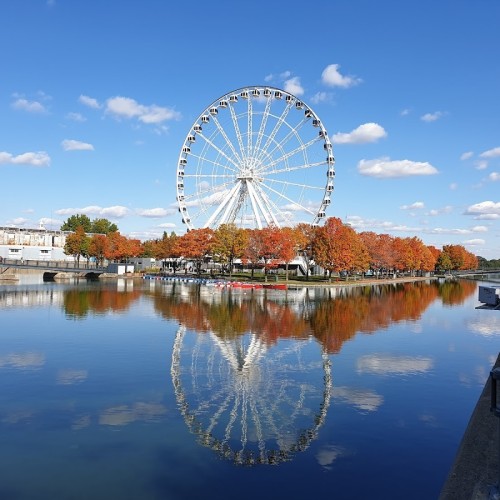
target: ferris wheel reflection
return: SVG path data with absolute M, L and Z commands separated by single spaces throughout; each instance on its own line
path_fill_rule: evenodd
M 317 436 L 320 428 L 324 422 L 330 402 L 332 387 L 330 360 L 318 342 L 312 339 L 304 340 L 283 339 L 270 345 L 260 335 L 250 332 L 234 337 L 221 337 L 212 331 L 203 333 L 192 331 L 181 325 L 176 334 L 172 355 L 171 374 L 177 403 L 186 424 L 192 433 L 196 435 L 199 443 L 217 452 L 220 456 L 237 464 L 250 466 L 260 464 L 276 465 L 289 460 L 297 453 L 305 450 Z

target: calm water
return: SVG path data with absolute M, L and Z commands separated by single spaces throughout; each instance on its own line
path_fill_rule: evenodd
M 500 348 L 500 313 L 478 309 L 476 282 L 423 283 L 362 289 L 325 289 L 288 291 L 223 291 L 191 285 L 120 281 L 107 283 L 0 285 L 0 499 L 189 499 L 193 498 L 296 499 L 326 496 L 341 499 L 432 499 L 438 496 L 470 416 Z

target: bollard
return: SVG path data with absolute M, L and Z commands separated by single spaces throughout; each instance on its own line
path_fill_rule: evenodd
M 497 401 L 497 383 L 500 379 L 500 367 L 498 367 L 493 369 L 490 373 L 491 379 L 491 404 L 490 409 L 499 420 L 498 435 L 498 471 L 497 484 L 491 489 L 490 494 L 490 499 L 495 500 L 500 499 L 500 407 Z

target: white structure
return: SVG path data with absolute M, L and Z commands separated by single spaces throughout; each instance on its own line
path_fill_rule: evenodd
M 0 227 L 0 257 L 8 259 L 39 260 L 49 260 L 72 261 L 74 260 L 72 256 L 64 254 L 64 247 L 67 235 L 72 232 L 58 231 L 50 231 L 42 228 L 38 229 L 30 229 L 10 227 Z

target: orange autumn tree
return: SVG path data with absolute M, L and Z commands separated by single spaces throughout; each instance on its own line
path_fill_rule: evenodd
M 91 239 L 89 245 L 89 255 L 95 259 L 97 266 L 103 266 L 104 261 L 106 252 L 107 244 L 107 237 L 102 234 L 94 234 Z
M 126 237 L 120 234 L 120 232 L 112 232 L 107 235 L 107 244 L 105 250 L 105 255 L 106 259 L 113 261 L 119 261 L 123 259 L 129 252 L 128 245 L 128 241 Z
M 82 225 L 79 225 L 74 232 L 70 234 L 66 237 L 66 241 L 64 247 L 64 253 L 68 255 L 72 255 L 76 261 L 79 266 L 80 257 L 88 252 L 88 238 Z
M 203 262 L 207 259 L 211 253 L 214 234 L 213 230 L 209 228 L 203 228 L 199 229 L 194 229 L 189 231 L 180 237 L 179 245 L 185 258 L 192 261 L 195 267 L 196 273 L 200 275 Z
M 358 256 L 356 252 L 360 245 L 359 241 L 359 237 L 352 227 L 345 225 L 339 218 L 331 217 L 326 220 L 325 225 L 317 229 L 314 245 L 315 249 L 315 261 L 328 272 L 330 280 L 333 272 L 352 269 L 356 264 L 356 260 Z
M 289 273 L 289 263 L 296 257 L 298 249 L 297 234 L 291 227 L 285 227 L 278 230 L 277 246 L 276 251 L 277 259 L 285 263 L 286 275 L 286 281 L 288 281 Z
M 377 233 L 366 231 L 368 232 L 363 232 L 359 235 L 366 247 L 370 258 L 370 267 L 379 274 L 386 273 L 394 267 L 393 237 L 387 234 L 375 234 Z
M 245 229 L 247 245 L 244 250 L 242 261 L 245 265 L 251 267 L 251 274 L 252 280 L 254 276 L 254 272 L 255 268 L 259 266 L 261 261 L 261 257 L 264 251 L 263 249 L 264 245 L 262 235 L 260 230 L 256 229 Z
M 268 226 L 259 230 L 262 240 L 262 246 L 261 250 L 262 252 L 260 256 L 264 263 L 265 274 L 267 279 L 268 270 L 277 267 L 279 262 L 279 250 L 281 237 L 279 228 L 275 226 Z

